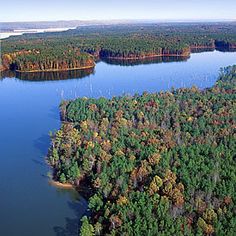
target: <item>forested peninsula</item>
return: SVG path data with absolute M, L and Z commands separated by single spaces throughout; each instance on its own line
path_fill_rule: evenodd
M 52 167 L 54 180 L 64 183 L 72 183 L 78 190 L 85 186 L 88 191 L 91 214 L 82 218 L 81 236 L 100 235 L 225 235 L 234 235 L 236 231 L 236 161 L 235 157 L 236 143 L 235 131 L 236 125 L 236 65 L 221 70 L 218 80 L 212 88 L 201 90 L 195 87 L 151 94 L 147 93 L 140 95 L 93 99 L 89 98 L 81 98 L 71 101 L 63 101 L 61 105 L 62 127 L 52 135 L 52 141 L 47 160 Z
M 198 49 L 205 50 L 213 49 L 224 50 L 236 50 L 236 30 L 235 23 L 192 23 L 178 24 L 150 24 L 116 25 L 88 26 L 66 31 L 66 32 L 35 34 L 27 34 L 20 36 L 11 37 L 7 39 L 1 40 L 2 48 L 1 65 L 0 70 L 10 70 L 22 72 L 58 71 L 90 68 L 94 67 L 97 60 L 141 60 L 146 58 L 165 57 L 179 57 L 188 58 L 191 52 Z

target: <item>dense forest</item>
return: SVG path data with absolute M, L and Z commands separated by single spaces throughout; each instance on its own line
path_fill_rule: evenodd
M 201 90 L 195 87 L 151 94 L 145 93 L 140 95 L 93 99 L 81 98 L 71 101 L 62 101 L 61 110 L 62 125 L 60 130 L 52 134 L 52 143 L 47 158 L 54 171 L 54 179 L 63 183 L 71 183 L 79 189 L 85 185 L 89 191 L 89 207 L 91 214 L 82 218 L 81 236 L 100 235 L 221 235 L 233 236 L 236 231 L 236 139 L 235 135 L 236 121 L 236 66 L 221 69 L 220 77 L 212 88 Z
M 95 66 L 94 61 L 92 56 L 87 53 L 78 51 L 80 49 L 63 49 L 63 47 L 47 47 L 42 49 L 33 49 L 18 51 L 20 52 L 7 53 L 2 56 L 2 64 L 4 68 L 9 68 L 11 70 L 23 72 L 28 72 L 35 71 L 33 72 L 44 71 L 61 71 L 71 69 L 71 70 L 76 69 L 84 69 L 91 68 Z
M 64 32 L 50 33 L 27 34 L 20 36 L 11 37 L 7 39 L 1 40 L 2 46 L 2 63 L 1 70 L 8 69 L 23 71 L 46 70 L 58 70 L 78 68 L 91 67 L 97 59 L 130 59 L 141 59 L 159 56 L 189 57 L 191 50 L 202 49 L 207 50 L 211 49 L 228 50 L 232 50 L 236 49 L 236 23 L 189 23 L 173 24 L 149 24 L 117 25 L 86 26 Z

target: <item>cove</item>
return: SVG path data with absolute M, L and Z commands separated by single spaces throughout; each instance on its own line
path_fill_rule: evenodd
M 167 91 L 172 88 L 189 87 L 195 85 L 203 89 L 212 86 L 216 81 L 220 67 L 236 64 L 236 54 L 232 52 L 223 52 L 215 51 L 193 54 L 187 61 L 178 61 L 157 63 L 153 62 L 136 65 L 131 63 L 119 64 L 112 62 L 98 62 L 95 70 L 79 74 L 75 73 L 63 75 L 57 72 L 52 79 L 48 79 L 47 75 L 25 75 L 17 78 L 7 75 L 0 80 L 0 105 L 1 109 L 0 124 L 0 148 L 1 152 L 0 179 L 1 198 L 0 205 L 0 235 L 11 236 L 20 235 L 24 236 L 33 235 L 76 235 L 78 231 L 78 223 L 81 216 L 87 212 L 87 204 L 85 199 L 72 190 L 62 190 L 50 185 L 47 175 L 49 168 L 44 161 L 50 142 L 48 133 L 59 128 L 60 124 L 58 107 L 62 99 L 72 99 L 78 97 L 110 97 L 118 95 L 141 93 L 145 91 L 152 92 Z

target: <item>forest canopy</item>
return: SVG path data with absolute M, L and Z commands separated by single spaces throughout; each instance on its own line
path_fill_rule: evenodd
M 170 24 L 165 24 L 149 24 L 117 25 L 86 26 L 64 32 L 48 33 L 27 34 L 20 36 L 11 37 L 7 39 L 1 40 L 2 48 L 2 63 L 1 70 L 5 69 L 10 69 L 22 71 L 33 71 L 58 70 L 89 67 L 94 66 L 94 62 L 98 59 L 140 59 L 163 56 L 180 57 L 189 57 L 191 51 L 198 49 L 236 50 L 236 27 L 235 23 L 188 23 Z
M 115 97 L 108 99 L 79 98 L 72 101 L 63 101 L 61 105 L 61 115 L 63 123 L 60 129 L 52 135 L 52 143 L 48 155 L 48 162 L 53 168 L 54 179 L 63 183 L 72 183 L 79 188 L 84 185 L 90 190 L 89 205 L 91 215 L 82 219 L 81 235 L 194 235 L 233 235 L 236 231 L 236 158 L 235 154 L 236 146 L 235 130 L 236 126 L 236 65 L 221 70 L 218 80 L 212 88 L 201 90 L 195 87 L 151 94 L 145 92 L 141 95 Z

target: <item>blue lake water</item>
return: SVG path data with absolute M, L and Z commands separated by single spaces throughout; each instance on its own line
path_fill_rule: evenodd
M 95 70 L 91 74 L 85 73 L 77 79 L 75 74 L 67 77 L 75 77 L 67 80 L 41 81 L 35 81 L 29 80 L 33 75 L 24 75 L 24 80 L 6 77 L 0 80 L 0 156 L 1 160 L 0 169 L 0 236 L 51 236 L 75 235 L 78 231 L 78 221 L 86 211 L 86 201 L 73 190 L 60 190 L 49 184 L 47 174 L 49 169 L 45 162 L 45 158 L 50 142 L 48 135 L 49 131 L 58 129 L 60 125 L 58 105 L 62 99 L 72 99 L 79 96 L 94 97 L 110 97 L 116 95 L 140 93 L 145 91 L 154 92 L 170 90 L 171 88 L 188 87 L 195 85 L 201 88 L 211 87 L 215 83 L 220 67 L 236 64 L 236 53 L 215 51 L 194 54 L 186 61 L 143 64 L 132 66 L 113 65 L 102 62 L 97 63 Z

